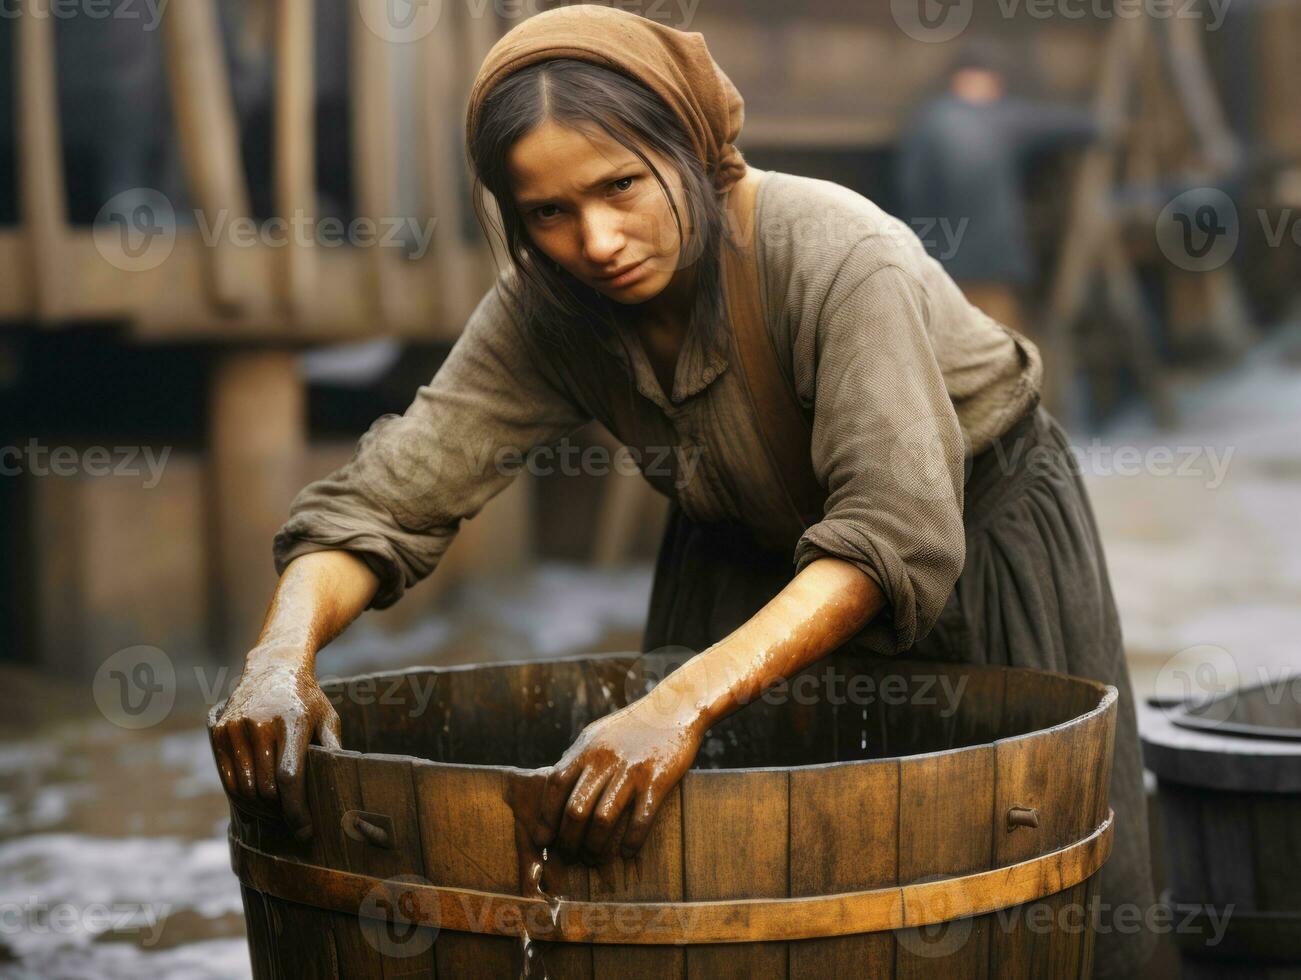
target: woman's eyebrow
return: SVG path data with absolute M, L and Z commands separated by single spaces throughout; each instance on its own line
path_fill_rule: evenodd
M 580 188 L 584 192 L 592 190 L 601 185 L 615 179 L 619 172 L 628 168 L 634 164 L 628 164 L 615 168 L 599 178 L 594 180 Z M 522 209 L 526 209 L 550 203 L 554 200 L 550 198 L 526 198 L 517 198 L 517 206 Z

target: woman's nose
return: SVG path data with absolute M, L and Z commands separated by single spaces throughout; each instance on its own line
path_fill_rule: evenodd
M 592 211 L 584 215 L 582 227 L 582 246 L 584 257 L 593 265 L 607 265 L 620 251 L 626 243 L 623 225 L 624 216 L 615 209 L 601 208 Z

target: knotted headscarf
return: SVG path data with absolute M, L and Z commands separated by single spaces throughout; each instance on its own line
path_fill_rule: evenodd
M 713 59 L 700 32 L 683 32 L 624 10 L 592 4 L 572 4 L 536 14 L 507 32 L 489 51 L 477 75 L 470 94 L 466 122 L 467 143 L 473 133 L 483 101 L 494 85 L 510 74 L 540 61 L 558 58 L 583 60 L 624 73 L 658 94 L 679 117 L 717 191 L 725 191 L 745 174 L 747 164 L 734 144 L 744 121 L 744 102 L 738 90 Z

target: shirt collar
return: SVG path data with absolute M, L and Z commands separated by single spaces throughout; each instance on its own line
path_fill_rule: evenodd
M 604 330 L 599 333 L 601 344 L 626 367 L 638 391 L 666 412 L 699 393 L 727 369 L 729 363 L 725 322 L 713 340 L 706 340 L 699 329 L 688 332 L 678 359 L 673 390 L 666 399 L 647 355 L 634 329 L 629 325 L 620 324 L 615 330 Z

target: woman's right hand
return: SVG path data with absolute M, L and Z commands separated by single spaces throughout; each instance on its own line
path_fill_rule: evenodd
M 303 841 L 312 835 L 311 816 L 307 806 L 303 767 L 307 748 L 313 740 L 328 748 L 340 748 L 340 718 L 314 677 L 313 658 L 256 649 L 249 654 L 243 673 L 211 733 L 214 753 L 225 790 L 233 798 L 278 807 L 294 834 Z

